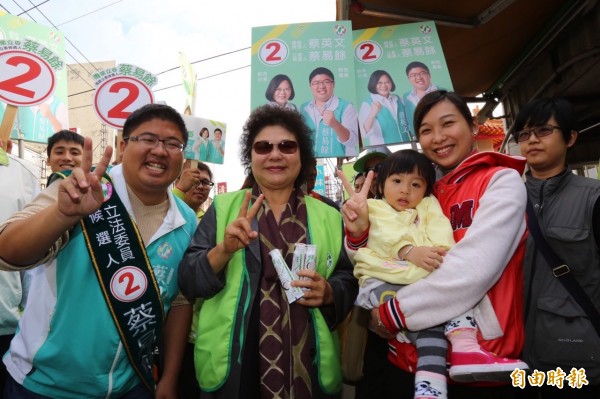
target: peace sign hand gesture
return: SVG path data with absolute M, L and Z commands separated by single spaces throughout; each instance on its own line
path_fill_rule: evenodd
M 99 209 L 103 202 L 104 198 L 100 180 L 106 170 L 112 155 L 112 147 L 107 146 L 101 159 L 94 171 L 91 171 L 93 154 L 91 138 L 85 137 L 84 142 L 81 167 L 73 169 L 70 176 L 60 182 L 58 193 L 58 199 L 57 203 L 59 212 L 68 220 L 74 223 Z
M 238 250 L 249 245 L 251 241 L 258 237 L 258 233 L 252 229 L 251 224 L 259 209 L 262 203 L 264 197 L 263 193 L 259 196 L 254 204 L 248 209 L 251 197 L 251 192 L 249 189 L 245 194 L 245 196 L 237 218 L 227 226 L 225 230 L 223 243 L 225 252 L 229 254 L 232 254 Z
M 353 237 L 360 237 L 369 228 L 368 207 L 367 200 L 372 181 L 374 177 L 374 173 L 371 170 L 367 175 L 363 186 L 360 192 L 355 192 L 353 187 L 341 170 L 337 170 L 338 177 L 342 180 L 343 186 L 350 195 L 350 198 L 343 204 L 341 211 L 344 223 L 348 232 Z
M 219 273 L 229 261 L 235 252 L 249 245 L 251 241 L 258 237 L 258 232 L 252 230 L 252 221 L 260 208 L 264 198 L 263 193 L 259 196 L 254 204 L 248 209 L 251 197 L 251 192 L 249 189 L 246 193 L 237 218 L 225 228 L 224 237 L 223 241 L 213 248 L 207 254 L 208 262 L 215 273 Z

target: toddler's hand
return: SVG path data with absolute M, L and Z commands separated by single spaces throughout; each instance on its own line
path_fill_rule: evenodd
M 432 272 L 440 266 L 443 261 L 443 257 L 447 254 L 446 248 L 438 247 L 421 246 L 412 248 L 404 258 L 407 260 L 429 272 Z M 400 254 L 404 254 L 407 252 L 404 248 L 399 251 Z

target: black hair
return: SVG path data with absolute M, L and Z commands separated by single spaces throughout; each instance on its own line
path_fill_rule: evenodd
M 280 126 L 292 133 L 298 143 L 300 153 L 301 169 L 296 181 L 296 186 L 298 186 L 306 181 L 306 177 L 308 173 L 313 167 L 315 160 L 313 149 L 313 144 L 312 133 L 310 129 L 305 123 L 301 114 L 296 111 L 265 105 L 257 108 L 253 111 L 244 125 L 243 132 L 240 138 L 240 155 L 242 164 L 248 176 L 252 175 L 251 165 L 252 157 L 252 147 L 256 137 L 265 127 L 272 126 Z
M 210 137 L 210 132 L 208 128 L 204 127 L 202 128 L 201 129 L 199 133 L 200 137 L 204 137 L 202 135 L 203 132 L 206 132 L 208 136 L 206 137 Z
M 384 75 L 388 77 L 390 81 L 392 86 L 391 89 L 392 92 L 396 90 L 396 86 L 390 74 L 387 72 L 383 70 L 375 70 L 371 75 L 368 83 L 367 88 L 370 93 L 377 94 L 377 85 L 380 78 Z
M 134 130 L 144 123 L 155 119 L 159 119 L 171 122 L 176 125 L 182 136 L 184 141 L 184 144 L 187 145 L 188 139 L 188 132 L 181 116 L 175 109 L 167 105 L 154 103 L 145 105 L 132 112 L 125 122 L 123 127 L 123 131 L 122 135 L 123 139 L 127 139 Z
M 563 98 L 557 97 L 552 98 L 542 98 L 534 100 L 525 105 L 519 112 L 513 126 L 513 131 L 512 135 L 515 141 L 517 140 L 517 133 L 523 130 L 525 126 L 532 127 L 542 126 L 547 124 L 549 119 L 553 116 L 561 130 L 564 141 L 568 143 L 570 139 L 572 131 L 576 130 L 576 112 L 574 107 L 570 102 Z
M 409 71 L 415 68 L 419 68 L 418 67 L 425 69 L 429 74 L 430 71 L 426 64 L 423 63 L 418 61 L 414 61 L 410 63 L 409 63 L 406 68 L 406 73 L 407 77 L 409 75 Z
M 265 95 L 266 99 L 270 101 L 275 101 L 273 97 L 278 87 L 283 81 L 287 81 L 290 85 L 291 93 L 289 99 L 290 101 L 295 97 L 295 93 L 292 81 L 287 75 L 282 74 L 278 74 L 272 78 L 266 90 Z
M 209 166 L 202 162 L 198 161 L 197 166 L 197 168 L 198 170 L 207 172 L 209 176 L 211 181 L 212 181 L 213 177 L 212 171 L 210 170 Z
M 310 84 L 313 78 L 318 75 L 324 74 L 328 76 L 331 80 L 335 82 L 335 79 L 333 74 L 332 71 L 327 68 L 323 67 L 318 67 L 312 71 L 309 76 L 309 84 Z
M 68 142 L 75 142 L 83 147 L 84 143 L 84 137 L 78 133 L 68 130 L 60 130 L 48 138 L 47 147 L 47 152 L 48 158 L 51 154 L 52 149 L 57 142 L 62 140 Z
M 455 106 L 466 121 L 472 130 L 474 127 L 474 120 L 470 110 L 465 100 L 455 92 L 451 92 L 444 90 L 436 90 L 425 95 L 419 102 L 414 112 L 414 121 L 413 128 L 418 140 L 419 136 L 419 129 L 426 114 L 437 104 L 443 101 L 447 101 L 451 103 Z
M 222 134 L 223 134 L 222 130 L 219 128 L 215 128 L 213 132 L 214 133 L 216 134 L 217 131 L 221 133 Z
M 352 181 L 355 182 L 357 178 L 364 177 L 365 175 L 365 173 L 363 172 L 358 172 L 353 176 Z
M 431 161 L 423 154 L 411 149 L 398 150 L 386 158 L 381 165 L 376 181 L 379 194 L 383 194 L 383 188 L 388 177 L 395 174 L 401 174 L 410 173 L 416 170 L 419 175 L 425 179 L 426 185 L 425 197 L 429 195 L 433 192 L 433 186 L 436 180 L 435 169 Z

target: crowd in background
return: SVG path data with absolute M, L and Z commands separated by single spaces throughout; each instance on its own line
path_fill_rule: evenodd
M 316 169 L 314 130 L 294 105 L 257 107 L 250 115 L 240 138 L 240 158 L 248 179 L 241 190 L 218 195 L 206 212 L 203 207 L 214 184 L 210 166 L 183 160 L 189 134 L 180 115 L 168 105 L 151 104 L 134 111 L 124 124 L 119 165 L 110 165 L 112 148 L 92 167 L 92 140 L 68 131 L 60 131 L 48 139 L 48 163 L 54 172 L 41 192 L 29 165 L 10 154 L 11 143 L 0 143 L 0 177 L 0 346 L 3 356 L 0 393 L 6 398 L 340 398 L 343 385 L 353 385 L 356 398 L 597 398 L 600 388 L 600 181 L 578 176 L 567 166 L 566 155 L 578 138 L 574 107 L 562 98 L 536 99 L 522 108 L 510 131 L 523 156 L 477 151 L 474 141 L 479 128 L 463 98 L 452 92 L 435 90 L 423 94 L 401 132 L 413 130 L 422 152 L 403 150 L 392 153 L 384 146 L 372 147 L 354 163 L 355 177 L 338 175 L 350 197 L 341 205 L 313 191 Z M 382 108 L 372 103 L 364 109 L 361 129 L 385 131 L 385 123 L 374 118 Z M 293 99 L 293 85 L 281 75 L 268 100 Z M 394 86 L 385 70 L 373 77 L 373 95 L 388 98 L 375 89 Z M 315 90 L 335 87 L 326 70 L 315 70 Z M 429 71 L 418 71 L 411 79 L 422 79 Z

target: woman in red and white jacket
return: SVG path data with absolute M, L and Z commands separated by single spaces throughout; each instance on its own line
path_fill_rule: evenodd
M 445 215 L 450 219 L 456 244 L 447 254 L 437 269 L 427 277 L 398 291 L 395 297 L 371 312 L 370 328 L 385 339 L 404 329 L 416 331 L 444 323 L 473 308 L 479 332 L 478 339 L 482 348 L 500 357 L 515 358 L 519 356 L 524 340 L 522 309 L 522 266 L 524 250 L 526 194 L 521 177 L 525 164 L 524 159 L 491 152 L 477 152 L 474 145 L 478 127 L 465 101 L 455 93 L 440 90 L 427 94 L 421 101 L 415 111 L 415 130 L 424 154 L 436 164 L 439 175 L 434 190 Z M 348 200 L 342 210 L 347 230 L 347 248 L 354 249 L 366 241 L 368 226 L 368 213 L 366 205 Z M 516 393 L 510 385 L 492 387 L 454 384 L 449 390 L 449 398 L 475 397 L 510 398 Z M 392 362 L 405 370 L 414 372 L 415 351 L 411 344 L 395 347 L 396 354 L 387 356 Z M 413 394 L 407 382 L 405 390 L 397 390 L 399 398 L 410 398 Z M 459 363 L 464 360 L 451 357 L 449 361 Z M 496 362 L 495 356 L 490 356 L 485 362 Z M 398 381 L 388 382 L 397 385 Z

